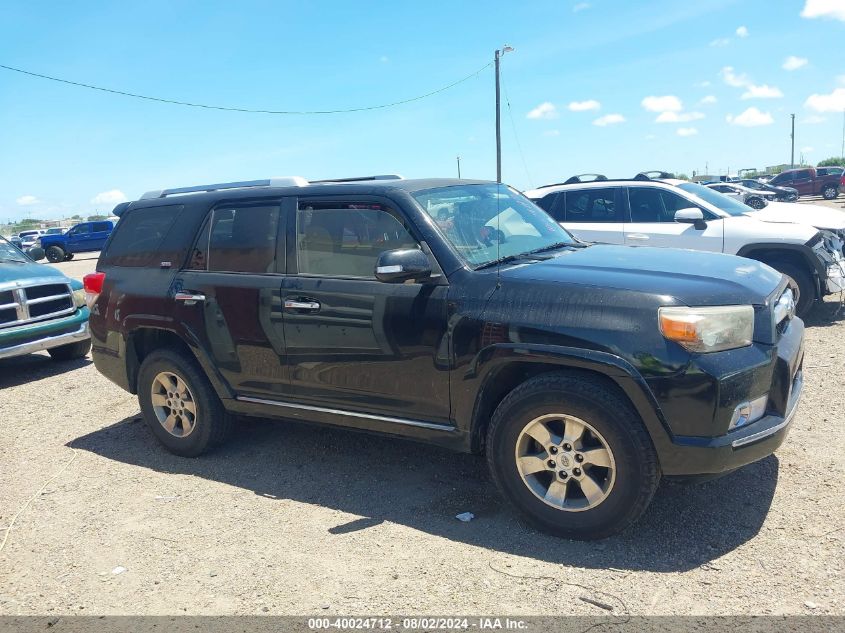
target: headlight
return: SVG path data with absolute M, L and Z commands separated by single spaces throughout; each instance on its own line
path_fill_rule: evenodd
M 72 291 L 74 303 L 77 308 L 87 305 L 86 300 L 86 292 L 83 288 Z
M 751 344 L 754 324 L 754 308 L 749 305 L 734 306 L 694 307 L 660 307 L 658 313 L 660 331 L 664 337 L 680 344 L 689 351 L 702 353 L 719 351 L 743 347 Z

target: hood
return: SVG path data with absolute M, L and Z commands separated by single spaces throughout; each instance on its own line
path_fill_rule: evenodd
M 611 288 L 667 296 L 666 304 L 672 303 L 670 296 L 684 304 L 693 306 L 743 304 L 763 304 L 783 279 L 779 272 L 754 260 L 728 255 L 679 249 L 606 245 L 594 245 L 586 248 L 562 251 L 551 259 L 532 262 L 520 262 L 503 267 L 500 273 L 503 280 L 529 280 L 593 286 L 597 288 Z
M 67 277 L 61 272 L 51 266 L 40 264 L 30 261 L 24 263 L 10 262 L 4 260 L 0 262 L 0 284 L 4 284 L 9 282 L 22 281 L 33 278 L 56 277 L 57 281 L 66 281 Z
M 746 215 L 765 222 L 786 222 L 808 224 L 818 229 L 841 230 L 845 229 L 845 213 L 822 205 L 775 202 L 770 202 L 766 207 L 760 210 L 749 210 Z

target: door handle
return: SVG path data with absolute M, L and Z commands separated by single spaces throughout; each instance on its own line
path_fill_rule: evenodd
M 628 239 L 644 241 L 644 240 L 648 240 L 650 239 L 648 235 L 647 234 L 639 233 L 632 233 L 627 235 Z
M 204 302 L 206 298 L 204 294 L 197 294 L 186 292 L 179 292 L 174 295 L 174 300 L 184 302 L 185 305 L 193 305 L 199 302 Z
M 284 308 L 290 310 L 294 310 L 317 311 L 321 308 L 321 304 L 317 301 L 308 299 L 285 299 L 284 304 Z

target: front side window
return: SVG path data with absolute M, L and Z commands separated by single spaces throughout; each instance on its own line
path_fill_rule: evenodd
M 695 206 L 687 200 L 673 192 L 655 188 L 639 188 L 635 187 L 629 189 L 629 200 L 632 222 L 638 223 L 675 222 L 675 214 L 678 210 Z
M 566 222 L 584 222 L 588 223 L 605 222 L 622 222 L 620 210 L 615 203 L 615 188 L 593 188 L 579 191 L 566 191 L 566 209 L 565 218 Z
M 68 233 L 75 235 L 80 235 L 89 234 L 91 231 L 91 224 L 83 224 L 75 227 Z
M 94 229 L 93 227 L 94 232 L 100 232 L 109 231 L 111 227 L 110 223 L 104 222 L 99 222 L 94 224 Z
M 26 258 L 21 251 L 10 243 L 0 235 L 0 261 L 8 261 L 23 262 L 27 261 Z
M 251 273 L 274 273 L 279 214 L 279 205 L 275 204 L 237 207 L 215 208 L 212 213 L 211 221 L 206 225 L 210 227 L 206 249 L 201 236 L 192 254 L 189 268 L 202 269 L 204 264 L 208 271 Z
M 296 221 L 296 252 L 299 273 L 325 276 L 373 278 L 377 260 L 384 251 L 420 247 L 401 220 L 391 209 L 379 203 L 333 202 L 299 200 Z
M 541 209 L 515 190 L 503 184 L 478 184 L 474 185 L 457 185 L 413 192 L 413 196 L 421 207 L 434 221 L 446 239 L 471 267 L 483 266 L 504 258 L 553 247 L 557 245 L 578 244 L 577 240 Z
M 728 215 L 737 216 L 745 215 L 751 210 L 748 206 L 731 197 L 720 193 L 708 187 L 693 183 L 688 182 L 678 185 L 678 188 L 707 203 L 717 208 Z M 706 210 L 703 210 L 706 219 L 714 214 Z M 692 202 L 686 201 L 685 207 L 692 207 L 697 206 Z

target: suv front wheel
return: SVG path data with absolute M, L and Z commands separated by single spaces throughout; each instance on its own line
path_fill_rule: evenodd
M 625 398 L 612 389 L 580 376 L 555 373 L 536 377 L 520 385 L 505 398 L 495 411 L 487 435 L 487 459 L 493 478 L 503 495 L 536 526 L 555 535 L 584 540 L 603 538 L 621 531 L 637 520 L 647 508 L 659 484 L 660 472 L 655 450 L 640 418 Z
M 160 442 L 171 452 L 180 456 L 195 457 L 225 440 L 229 434 L 232 424 L 231 415 L 226 412 L 212 387 L 193 359 L 182 353 L 166 350 L 155 350 L 146 357 L 140 367 L 137 387 L 139 403 L 145 421 Z

